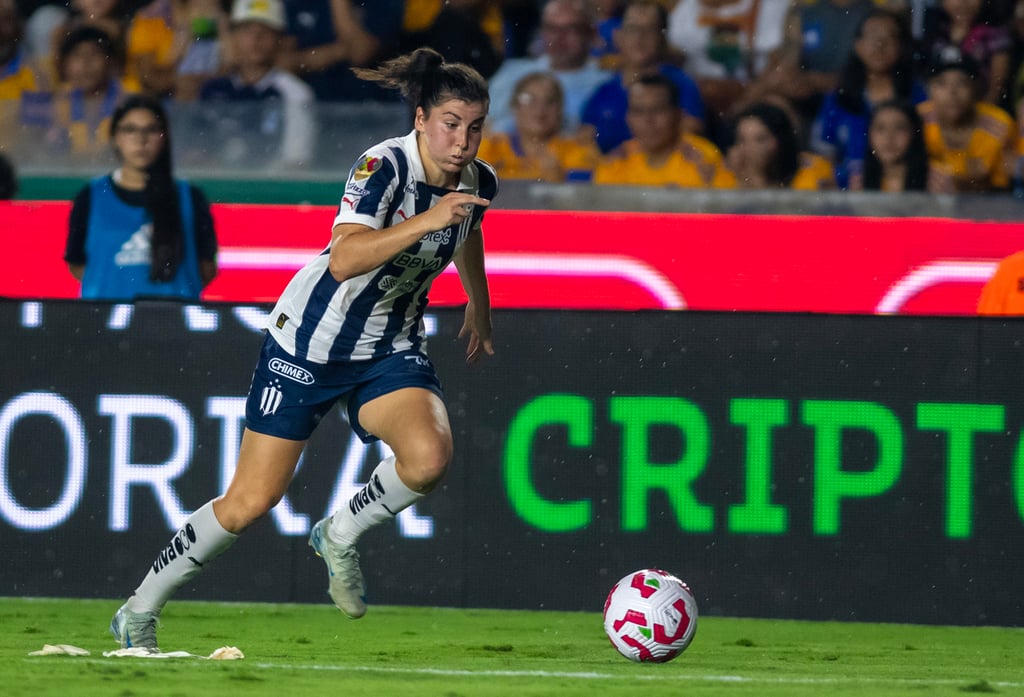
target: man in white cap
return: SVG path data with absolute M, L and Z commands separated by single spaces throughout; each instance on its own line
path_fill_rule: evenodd
M 213 133 L 207 133 L 205 146 L 222 145 L 219 155 L 223 166 L 248 168 L 261 165 L 294 167 L 308 165 L 315 147 L 315 101 L 312 89 L 298 77 L 275 67 L 282 45 L 285 27 L 285 15 L 282 0 L 236 0 L 231 11 L 231 45 L 235 66 L 232 74 L 207 81 L 200 90 L 200 100 L 204 105 L 217 107 L 215 112 L 207 110 Z

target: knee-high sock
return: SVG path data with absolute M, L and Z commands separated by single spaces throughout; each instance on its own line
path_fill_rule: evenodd
M 372 474 L 367 485 L 350 500 L 348 504 L 334 513 L 328 531 L 329 535 L 335 542 L 346 545 L 354 545 L 363 532 L 370 528 L 393 518 L 400 512 L 425 496 L 410 489 L 401 481 L 396 470 L 395 457 L 391 456 L 380 462 Z
M 239 536 L 224 529 L 214 514 L 213 505 L 212 500 L 192 514 L 179 531 L 159 554 L 142 582 L 128 601 L 128 609 L 134 612 L 159 612 L 174 593 L 189 580 L 198 574 L 207 563 L 211 561 L 233 544 Z

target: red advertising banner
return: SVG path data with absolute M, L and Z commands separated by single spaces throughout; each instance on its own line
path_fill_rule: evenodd
M 1000 259 L 1024 247 L 1024 228 L 1015 223 L 929 218 L 888 218 L 494 210 L 488 213 L 484 222 L 489 279 L 495 308 L 638 309 L 676 309 L 884 314 L 973 315 L 980 291 Z M 220 275 L 204 292 L 204 301 L 273 302 L 294 272 L 328 243 L 334 207 L 216 204 L 212 207 L 220 243 Z M 79 289 L 62 260 L 70 204 L 66 202 L 0 202 L 0 229 L 4 230 L 5 254 L 0 261 L 0 296 L 23 298 L 76 298 Z M 438 279 L 431 296 L 433 305 L 461 304 L 465 299 L 453 266 Z

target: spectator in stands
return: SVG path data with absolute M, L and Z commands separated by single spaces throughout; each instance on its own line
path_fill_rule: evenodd
M 512 109 L 517 127 L 513 134 L 493 133 L 484 138 L 477 156 L 495 167 L 501 179 L 525 179 L 550 182 L 589 181 L 600 154 L 596 144 L 591 140 L 561 134 L 563 107 L 563 97 L 560 83 L 549 73 L 539 72 L 529 74 L 518 81 L 514 90 Z
M 924 137 L 929 157 L 930 177 L 934 189 L 947 193 L 994 191 L 1008 187 L 1010 167 L 1015 158 L 1016 128 L 1011 116 L 992 104 L 978 100 L 975 79 L 978 69 L 974 60 L 954 47 L 947 47 L 932 67 L 927 87 L 929 100 L 918 106 L 924 125 Z
M 1008 84 L 1003 101 L 1000 106 L 1010 112 L 1016 111 L 1016 106 L 1024 95 L 1024 0 L 1015 0 L 1007 26 L 1011 41 L 1010 56 L 1010 67 Z
M 887 10 L 876 9 L 866 16 L 858 28 L 854 45 L 841 75 L 839 88 L 826 96 L 812 128 L 811 149 L 835 162 L 835 177 L 839 187 L 844 189 L 848 187 L 850 175 L 861 171 L 867 142 L 868 124 L 873 105 L 892 99 L 906 99 L 915 104 L 925 101 L 927 97 L 924 87 L 915 79 L 910 29 L 901 17 Z
M 488 126 L 495 131 L 509 133 L 514 129 L 514 120 L 510 107 L 513 90 L 517 81 L 526 74 L 541 71 L 552 72 L 562 85 L 565 101 L 565 120 L 563 130 L 574 133 L 579 127 L 583 106 L 597 87 L 612 76 L 610 72 L 600 69 L 597 62 L 590 54 L 595 34 L 595 15 L 591 0 L 548 0 L 542 10 L 540 37 L 543 54 L 536 58 L 518 58 L 506 60 L 490 80 L 491 110 Z
M 24 25 L 18 12 L 15 0 L 0 0 L 0 100 L 19 100 L 23 92 L 37 90 L 40 84 L 40 77 L 23 49 Z
M 987 281 L 982 290 L 977 307 L 978 314 L 983 315 L 1003 316 L 1010 315 L 1024 315 L 1024 251 L 1018 251 L 1000 261 L 992 277 Z
M 36 91 L 40 86 L 40 79 L 22 47 L 23 24 L 17 10 L 15 0 L 0 0 L 0 151 L 9 149 L 18 141 L 21 100 L 24 93 Z
M 440 52 L 448 62 L 461 62 L 472 66 L 485 77 L 489 77 L 495 73 L 504 58 L 504 40 L 501 4 L 490 0 L 448 0 L 443 4 L 438 0 L 431 2 L 415 2 L 417 11 L 433 17 L 423 30 L 413 33 L 403 33 L 402 46 L 411 50 L 421 46 L 431 47 Z M 413 24 L 412 17 L 407 11 L 406 21 Z M 416 23 L 423 22 L 421 17 Z
M 17 194 L 19 187 L 16 169 L 10 159 L 2 153 L 0 153 L 0 200 L 12 200 Z
M 173 0 L 153 0 L 137 11 L 130 22 L 126 44 L 126 67 L 125 84 L 128 89 L 156 96 L 171 96 L 176 88 L 176 67 L 181 47 L 180 43 L 176 43 Z
M 81 298 L 125 301 L 147 296 L 197 299 L 201 291 L 216 275 L 216 239 L 209 205 L 199 189 L 173 177 L 169 123 L 161 103 L 149 96 L 133 95 L 125 99 L 110 120 L 110 137 L 120 166 L 110 174 L 94 179 L 75 196 L 71 212 L 65 259 L 73 276 L 81 282 Z
M 333 101 L 394 100 L 390 92 L 354 78 L 350 68 L 374 65 L 396 53 L 401 29 L 403 6 L 402 0 L 289 0 L 284 3 L 287 29 L 284 47 L 277 66 L 299 76 L 313 88 L 317 101 Z
M 110 120 L 125 92 L 120 78 L 122 62 L 113 39 L 104 30 L 92 25 L 82 25 L 70 32 L 61 43 L 57 53 L 56 66 L 59 83 L 54 93 L 41 93 L 38 99 L 26 97 L 24 103 L 24 113 L 33 115 L 24 119 L 27 125 L 39 127 L 44 133 L 41 144 L 53 152 L 87 160 L 107 153 L 109 148 Z
M 873 109 L 868 129 L 868 146 L 865 153 L 863 171 L 850 177 L 849 189 L 888 192 L 923 191 L 928 188 L 928 157 L 924 139 L 922 123 L 916 107 L 908 101 L 896 99 L 879 104 Z
M 48 72 L 47 79 L 57 84 L 61 79 L 58 62 L 62 43 L 72 32 L 81 27 L 90 27 L 103 31 L 113 42 L 115 55 L 121 60 L 125 53 L 126 39 L 130 18 L 126 11 L 122 0 L 70 0 L 69 11 L 65 16 L 64 21 L 55 26 L 51 35 L 49 61 L 42 67 Z
M 804 124 L 810 123 L 818 112 L 824 95 L 837 88 L 841 71 L 852 49 L 857 28 L 874 6 L 872 0 L 810 0 L 805 3 L 793 3 L 787 16 L 781 45 L 771 54 L 765 67 L 732 106 L 733 113 L 737 113 L 751 103 L 762 100 L 769 94 L 787 98 L 794 106 Z
M 223 144 L 218 156 L 222 165 L 233 167 L 266 166 L 297 166 L 308 163 L 313 154 L 316 133 L 313 90 L 298 77 L 275 67 L 280 52 L 285 23 L 284 9 L 281 0 L 236 0 L 231 15 L 231 32 L 232 52 L 236 65 L 231 74 L 211 80 L 202 86 L 199 99 L 205 107 L 200 117 L 208 131 L 206 145 L 218 142 Z
M 831 163 L 820 156 L 801 150 L 795 123 L 784 108 L 770 103 L 762 102 L 750 106 L 738 115 L 735 121 L 733 143 L 726 154 L 725 163 L 735 175 L 739 188 L 750 189 L 784 188 L 813 191 L 835 189 L 835 183 Z
M 712 122 L 718 114 L 728 113 L 734 103 L 746 89 L 751 80 L 764 69 L 770 56 L 782 43 L 789 0 L 678 0 L 669 16 L 667 36 L 670 47 L 682 53 L 685 70 L 696 80 L 709 112 L 707 119 Z
M 920 53 L 927 66 L 934 62 L 947 48 L 954 47 L 973 59 L 978 67 L 977 83 L 979 99 L 997 105 L 1002 105 L 1010 80 L 1012 40 L 1009 27 L 996 21 L 992 13 L 992 5 L 984 0 L 942 0 L 938 6 L 929 8 L 925 17 L 925 30 Z
M 665 8 L 656 0 L 630 0 L 625 6 L 621 26 L 614 32 L 613 39 L 619 55 L 619 66 L 615 76 L 598 87 L 585 105 L 582 114 L 583 130 L 595 138 L 602 152 L 609 153 L 631 137 L 626 120 L 628 87 L 641 76 L 661 73 L 676 83 L 680 96 L 680 107 L 684 113 L 684 131 L 699 134 L 703 132 L 704 106 L 696 83 L 684 72 L 667 61 L 667 45 L 665 37 L 667 14 Z
M 173 95 L 176 101 L 191 101 L 197 98 L 200 88 L 205 82 L 218 76 L 231 64 L 227 38 L 230 33 L 229 13 L 222 0 L 179 0 L 172 14 L 174 25 L 174 72 Z
M 622 25 L 622 18 L 626 2 L 622 0 L 603 0 L 595 4 L 596 25 L 595 30 L 595 40 L 591 50 L 591 55 L 597 59 L 600 67 L 610 70 L 615 70 L 618 66 L 619 58 L 617 49 L 614 42 L 614 33 Z M 662 0 L 667 4 L 671 4 L 675 0 Z
M 723 165 L 721 154 L 713 144 L 701 137 L 683 130 L 683 111 L 678 107 L 679 99 L 678 88 L 672 80 L 660 74 L 642 77 L 630 86 L 628 94 L 629 101 L 627 120 L 633 138 L 611 154 L 603 157 L 594 172 L 593 180 L 594 184 L 625 184 L 641 186 L 670 186 L 696 188 L 732 188 L 736 186 L 735 176 Z

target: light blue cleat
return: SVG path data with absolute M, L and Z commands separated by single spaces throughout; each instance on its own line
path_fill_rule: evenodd
M 315 524 L 310 535 L 309 544 L 319 556 L 325 560 L 329 574 L 329 594 L 337 607 L 350 618 L 357 619 L 365 615 L 367 608 L 365 601 L 365 585 L 359 563 L 359 555 L 354 546 L 341 546 L 330 539 L 327 532 L 332 518 L 327 517 Z
M 122 606 L 115 614 L 110 625 L 111 634 L 120 644 L 122 648 L 144 648 L 150 653 L 158 653 L 156 634 L 156 626 L 159 613 L 147 612 L 137 613 L 129 611 L 126 606 Z

